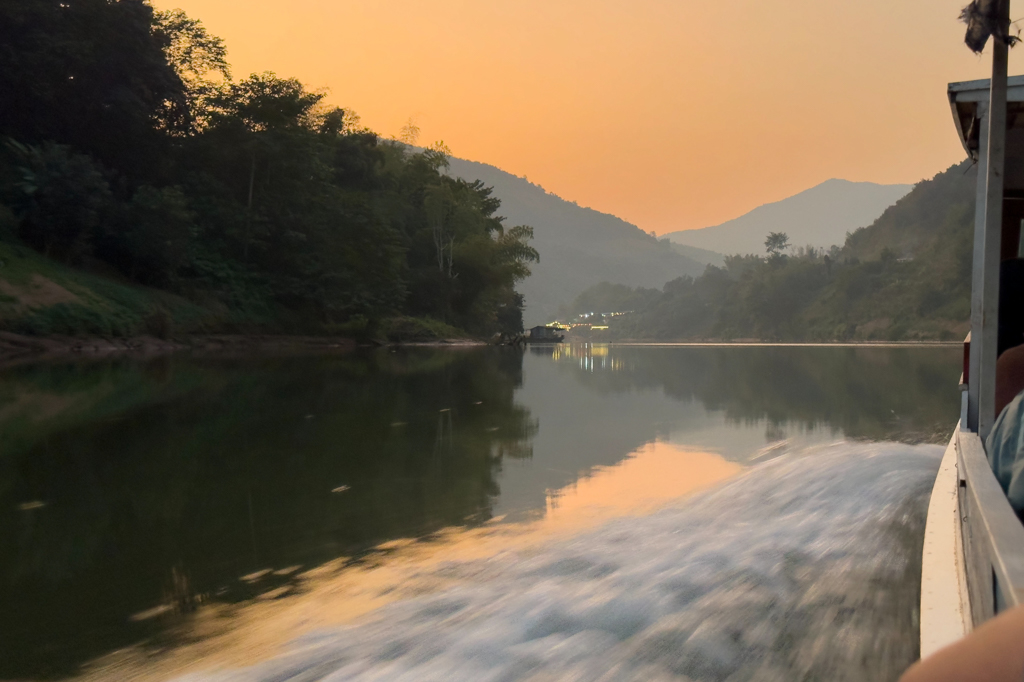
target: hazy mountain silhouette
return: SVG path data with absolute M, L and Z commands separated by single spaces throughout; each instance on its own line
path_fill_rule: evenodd
M 714 251 L 725 254 L 762 254 L 765 250 L 764 241 L 768 232 L 786 232 L 793 247 L 810 246 L 827 247 L 845 244 L 847 233 L 871 224 L 890 206 L 909 192 L 914 185 L 883 185 L 867 182 L 854 182 L 838 179 L 831 179 L 788 198 L 760 206 L 739 217 L 716 226 L 699 229 L 673 232 L 665 235 L 675 243 Z
M 725 255 L 722 253 L 675 242 L 671 242 L 673 249 L 677 252 L 702 264 L 710 264 L 719 267 L 724 267 Z M 668 237 L 664 235 L 660 239 L 665 239 Z
M 502 202 L 499 214 L 506 217 L 506 225 L 526 224 L 535 228 L 534 246 L 540 252 L 540 262 L 531 266 L 533 274 L 516 288 L 524 294 L 526 303 L 524 319 L 527 326 L 550 321 L 561 304 L 572 300 L 586 289 L 603 281 L 634 286 L 660 288 L 667 282 L 683 275 L 698 276 L 717 255 L 694 251 L 700 260 L 678 252 L 668 241 L 662 241 L 621 219 L 562 199 L 525 179 L 486 164 L 452 158 L 449 174 L 469 180 L 482 180 L 486 185 L 494 187 L 494 195 Z

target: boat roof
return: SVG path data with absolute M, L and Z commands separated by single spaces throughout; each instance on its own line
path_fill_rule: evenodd
M 965 150 L 972 159 L 978 160 L 979 121 L 977 113 L 979 103 L 987 103 L 989 97 L 990 79 L 975 80 L 949 83 L 947 90 L 950 104 L 960 140 Z M 1007 120 L 1008 128 L 1024 128 L 1024 74 L 1007 78 L 1007 101 L 1008 105 Z

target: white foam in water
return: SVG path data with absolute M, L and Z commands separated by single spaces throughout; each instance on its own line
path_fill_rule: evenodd
M 458 586 L 439 594 L 386 606 L 362 623 L 302 637 L 286 655 L 247 669 L 189 677 L 209 682 L 347 680 L 367 681 L 660 680 L 894 680 L 916 656 L 919 554 L 927 498 L 942 448 L 893 444 L 841 443 L 793 454 L 762 464 L 719 489 L 642 518 L 624 518 L 524 557 L 509 552 L 487 560 L 445 566 L 446 575 L 460 576 Z

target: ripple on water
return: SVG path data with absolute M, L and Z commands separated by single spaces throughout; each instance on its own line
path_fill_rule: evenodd
M 920 549 L 928 494 L 941 456 L 941 447 L 889 444 L 841 443 L 794 453 L 760 465 L 718 489 L 644 517 L 623 518 L 528 555 L 508 552 L 478 562 L 463 581 L 442 593 L 385 606 L 360 624 L 312 633 L 297 640 L 287 654 L 247 669 L 194 675 L 185 679 L 206 682 L 341 680 L 435 681 L 590 680 L 894 680 L 916 656 Z

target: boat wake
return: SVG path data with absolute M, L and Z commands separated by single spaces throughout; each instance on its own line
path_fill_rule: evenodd
M 385 606 L 359 624 L 311 633 L 297 640 L 285 655 L 246 669 L 205 673 L 185 679 L 206 682 L 348 680 L 428 681 L 599 680 L 760 680 L 893 680 L 916 658 L 920 552 L 927 498 L 942 452 L 942 447 L 845 442 L 791 453 L 759 465 L 710 493 L 688 498 L 648 516 L 621 518 L 593 531 L 531 551 L 506 552 L 485 560 L 445 564 L 439 570 L 456 585 L 440 593 Z

